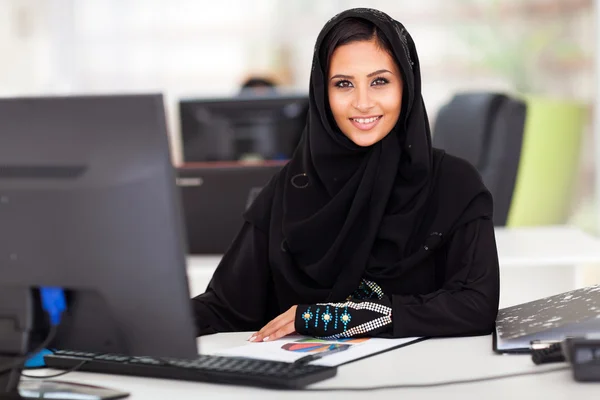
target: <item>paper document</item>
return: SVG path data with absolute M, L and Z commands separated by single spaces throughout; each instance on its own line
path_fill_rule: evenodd
M 327 351 L 342 346 L 342 350 L 311 362 L 312 365 L 336 366 L 401 346 L 420 339 L 416 337 L 396 339 L 368 338 L 346 338 L 334 340 L 325 340 L 297 335 L 291 335 L 275 341 L 254 343 L 250 342 L 244 345 L 228 349 L 217 353 L 218 355 L 259 359 L 288 362 L 293 362 L 300 358 L 308 355 Z

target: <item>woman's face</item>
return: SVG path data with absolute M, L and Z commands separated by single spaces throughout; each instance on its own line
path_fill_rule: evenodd
M 354 42 L 336 48 L 331 57 L 328 78 L 328 98 L 330 107 L 336 123 L 341 131 L 358 146 L 365 147 L 373 145 L 385 137 L 393 128 L 397 122 L 401 112 L 403 84 L 400 71 L 395 61 L 388 52 L 380 48 L 377 42 L 374 40 Z

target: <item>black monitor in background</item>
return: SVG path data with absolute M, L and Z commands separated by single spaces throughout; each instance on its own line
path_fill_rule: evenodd
M 184 162 L 233 161 L 252 159 L 269 160 L 283 160 L 290 159 L 297 145 L 305 125 L 308 111 L 308 97 L 299 95 L 265 95 L 263 96 L 245 96 L 217 99 L 184 99 L 179 102 L 179 113 Z
M 0 395 L 15 389 L 15 369 L 6 372 L 6 367 L 40 343 L 50 331 L 40 309 L 37 287 L 60 287 L 66 290 L 67 310 L 49 347 L 95 352 L 162 357 L 196 358 L 198 353 L 186 274 L 185 239 L 175 174 L 170 158 L 162 95 L 107 96 L 1 99 L 0 107 Z
M 180 189 L 187 236 L 187 248 L 190 254 L 224 254 L 243 225 L 243 213 L 266 184 L 284 166 L 285 162 L 272 161 L 255 164 L 233 163 L 197 163 L 185 164 L 177 167 L 177 183 Z

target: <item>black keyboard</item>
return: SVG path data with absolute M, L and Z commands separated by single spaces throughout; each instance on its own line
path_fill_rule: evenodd
M 170 358 L 134 357 L 115 354 L 104 354 L 58 350 L 51 354 L 44 356 L 46 367 L 64 370 L 76 369 L 78 371 L 182 380 L 287 389 L 297 389 L 335 376 L 338 368 L 304 364 L 296 364 L 274 361 L 205 355 L 190 360 Z

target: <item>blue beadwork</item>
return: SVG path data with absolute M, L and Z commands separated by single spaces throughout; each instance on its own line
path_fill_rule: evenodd
M 315 323 L 314 327 L 317 328 L 318 325 L 319 315 L 320 308 L 317 308 L 316 310 L 316 314 Z
M 310 305 L 302 315 L 303 320 L 304 318 L 305 324 L 305 328 L 308 329 L 308 323 L 311 318 L 312 320 L 313 315 L 311 311 L 310 310 Z
M 329 323 L 332 319 L 332 316 L 330 312 L 329 311 L 329 306 L 326 306 L 326 310 L 325 311 L 322 315 L 321 319 L 323 320 L 324 324 L 324 329 L 325 333 L 327 331 L 327 327 Z
M 345 306 L 344 313 L 340 316 L 340 320 L 344 326 L 344 333 L 347 329 L 347 325 L 351 320 L 351 316 L 348 312 L 347 306 L 346 308 Z
M 334 330 L 337 330 L 338 322 L 338 307 L 334 307 L 335 316 L 334 319 Z

